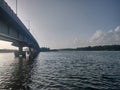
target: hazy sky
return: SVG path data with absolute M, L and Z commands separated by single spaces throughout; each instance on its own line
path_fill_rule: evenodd
M 29 20 L 30 22 L 30 28 L 31 28 L 30 32 L 34 35 L 38 42 L 40 46 L 47 46 L 51 48 L 64 48 L 69 47 L 67 48 L 92 45 L 105 44 L 119 44 L 120 42 L 120 15 L 120 0 L 18 0 L 18 15 L 27 27 L 29 27 Z M 15 12 L 15 1 L 17 0 L 5 0 L 11 7 Z

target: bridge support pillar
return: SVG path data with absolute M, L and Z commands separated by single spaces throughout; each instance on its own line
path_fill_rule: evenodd
M 21 46 L 19 46 L 19 52 L 22 52 L 23 51 L 23 47 Z
M 35 51 L 35 49 L 29 47 L 29 59 L 31 59 L 35 58 L 38 54 L 39 53 Z
M 26 57 L 26 53 L 27 52 L 23 51 L 23 47 L 21 46 L 17 47 L 19 48 L 19 50 L 15 52 L 15 57 Z
M 32 50 L 29 46 L 29 57 L 33 56 L 32 55 Z

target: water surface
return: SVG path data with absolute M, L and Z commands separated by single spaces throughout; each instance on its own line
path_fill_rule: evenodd
M 23 59 L 14 58 L 14 55 L 11 53 L 6 53 L 0 54 L 0 59 L 1 57 L 0 64 L 0 89 L 4 89 L 9 90 L 9 89 L 14 90 L 120 90 L 120 52 L 118 51 L 61 51 L 59 52 L 41 52 L 38 56 L 38 57 L 33 60 L 29 60 Z

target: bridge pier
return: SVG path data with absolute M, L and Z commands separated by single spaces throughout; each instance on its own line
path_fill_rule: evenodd
M 19 48 L 19 52 L 22 52 L 23 51 L 23 47 L 21 46 L 17 47 Z
M 15 53 L 15 57 L 22 57 L 26 58 L 26 53 L 27 52 L 23 51 L 23 47 L 21 46 L 17 47 L 19 48 L 19 50 L 15 52 L 13 53 Z
M 23 51 L 23 46 L 18 46 L 19 50 L 15 52 L 14 51 L 15 57 L 19 57 L 26 58 L 28 54 L 29 58 L 30 59 L 31 59 L 35 58 L 38 54 L 39 52 L 34 49 L 29 47 L 29 50 L 27 51 Z
M 39 53 L 38 51 L 34 49 L 29 47 L 29 59 L 32 59 L 36 57 Z

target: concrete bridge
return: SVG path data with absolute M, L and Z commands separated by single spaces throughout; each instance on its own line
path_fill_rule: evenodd
M 17 16 L 13 11 L 7 4 L 4 0 L 0 0 L 0 40 L 2 40 L 12 42 L 13 47 L 14 46 L 17 46 L 19 49 L 19 53 L 22 53 L 23 49 L 22 51 L 23 47 L 29 47 L 30 49 L 30 51 L 35 52 L 39 52 L 40 50 L 40 48 L 37 42 L 30 32 L 29 31 Z

